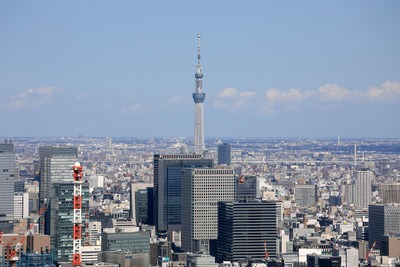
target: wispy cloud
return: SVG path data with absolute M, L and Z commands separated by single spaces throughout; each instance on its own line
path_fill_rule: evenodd
M 124 113 L 145 113 L 150 112 L 154 110 L 153 104 L 150 102 L 146 102 L 140 99 L 139 97 L 135 96 L 130 96 L 132 97 L 128 97 L 129 102 L 130 103 L 121 107 L 121 111 Z
M 239 91 L 237 89 L 233 88 L 226 88 L 224 89 L 218 94 L 219 98 L 235 98 L 239 93 Z
M 388 81 L 379 86 L 361 90 L 351 90 L 334 83 L 322 85 L 316 89 L 308 90 L 303 90 L 299 88 L 292 88 L 288 90 L 283 90 L 276 88 L 267 89 L 261 98 L 256 92 L 250 91 L 243 92 L 234 88 L 226 88 L 222 90 L 217 94 L 217 98 L 214 102 L 214 107 L 218 109 L 224 109 L 233 112 L 245 107 L 249 107 L 258 113 L 265 114 L 274 114 L 277 109 L 296 110 L 303 104 L 303 107 L 310 106 L 317 108 L 323 108 L 332 107 L 343 102 L 365 104 L 373 102 L 387 102 L 400 101 L 400 83 L 393 81 Z
M 265 97 L 266 101 L 271 102 L 281 101 L 284 102 L 295 102 L 304 100 L 310 98 L 313 93 L 310 91 L 302 92 L 302 90 L 300 89 L 290 89 L 286 92 L 287 91 L 281 91 L 275 88 L 271 89 L 268 89 L 265 93 Z
M 217 98 L 214 102 L 214 107 L 218 109 L 226 109 L 232 112 L 235 112 L 243 110 L 242 109 L 247 107 L 249 103 L 251 103 L 256 96 L 256 93 L 252 91 L 245 91 L 241 92 L 238 90 L 234 88 L 226 88 L 219 92 Z
M 49 87 L 41 87 L 37 88 L 30 88 L 16 95 L 11 96 L 10 99 L 6 105 L 7 108 L 13 110 L 24 110 L 37 108 L 46 104 L 52 100 L 54 95 L 63 91 L 63 88 Z
M 400 83 L 399 83 L 395 81 L 388 81 L 384 83 L 379 87 L 373 87 L 369 89 L 366 93 L 366 95 L 370 100 L 387 101 L 392 101 L 398 99 L 400 96 Z
M 321 86 L 318 90 L 319 96 L 322 100 L 327 101 L 340 101 L 346 99 L 348 99 L 352 94 L 352 92 L 343 87 L 340 86 L 336 84 L 328 84 Z
M 172 96 L 163 101 L 159 106 L 157 107 L 163 111 L 171 113 L 176 113 L 182 111 L 182 109 L 193 103 L 189 96 L 184 96 L 186 97 L 180 96 Z
M 286 109 L 291 110 L 296 109 L 299 103 L 304 101 L 312 97 L 315 93 L 312 91 L 304 91 L 304 92 L 300 89 L 292 88 L 287 91 L 283 91 L 276 88 L 266 90 L 264 97 L 265 101 L 262 107 L 264 113 L 265 112 L 268 114 L 273 114 L 276 106 L 282 106 Z
M 79 101 L 85 100 L 88 96 L 88 94 L 86 93 L 83 93 L 75 95 L 75 99 Z

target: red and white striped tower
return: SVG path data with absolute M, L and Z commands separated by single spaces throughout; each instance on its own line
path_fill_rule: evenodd
M 81 251 L 82 229 L 82 166 L 77 161 L 73 167 L 74 190 L 73 201 L 74 208 L 73 223 L 73 251 L 72 266 L 81 266 Z

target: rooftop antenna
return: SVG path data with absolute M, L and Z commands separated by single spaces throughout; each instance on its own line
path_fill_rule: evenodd
M 356 168 L 357 164 L 357 145 L 355 141 L 354 146 L 354 165 Z

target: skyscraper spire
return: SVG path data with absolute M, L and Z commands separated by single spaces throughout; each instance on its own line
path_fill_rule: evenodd
M 205 149 L 204 132 L 203 109 L 203 104 L 205 97 L 205 93 L 202 92 L 202 80 L 203 76 L 202 72 L 202 68 L 200 60 L 201 59 L 200 52 L 200 41 L 202 35 L 198 34 L 198 61 L 195 74 L 196 82 L 196 86 L 195 93 L 193 93 L 193 98 L 195 103 L 194 124 L 194 150 L 195 154 L 202 154 Z

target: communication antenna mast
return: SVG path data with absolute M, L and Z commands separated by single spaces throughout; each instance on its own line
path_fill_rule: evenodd
M 354 146 L 354 165 L 356 169 L 357 163 L 357 144 L 355 141 Z
M 81 254 L 82 232 L 82 167 L 79 162 L 76 162 L 72 168 L 73 170 L 73 183 L 74 187 L 73 204 L 73 251 L 72 266 L 81 266 Z

